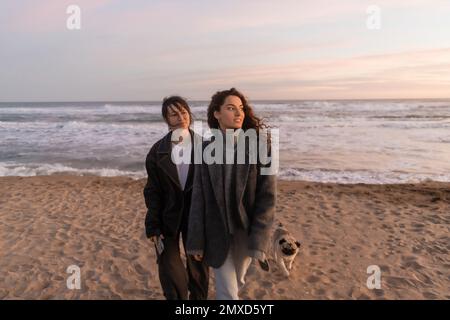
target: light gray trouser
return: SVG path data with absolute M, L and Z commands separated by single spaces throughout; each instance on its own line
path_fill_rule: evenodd
M 222 266 L 218 268 L 212 268 L 215 275 L 216 299 L 219 300 L 239 300 L 238 291 L 242 288 L 245 283 L 245 276 L 252 261 L 252 259 L 249 255 L 248 245 L 248 238 L 247 233 L 243 230 L 236 230 L 232 237 L 227 258 Z

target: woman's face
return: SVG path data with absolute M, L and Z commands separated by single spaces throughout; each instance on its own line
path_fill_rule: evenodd
M 214 117 L 218 120 L 220 128 L 223 130 L 230 129 L 241 129 L 245 117 L 244 108 L 242 102 L 240 98 L 236 96 L 230 95 L 224 101 L 223 106 L 222 104 L 219 111 L 214 111 Z
M 190 122 L 190 117 L 188 111 L 183 107 L 182 106 L 179 110 L 176 106 L 171 105 L 168 107 L 167 118 L 167 122 L 170 130 L 181 129 L 185 129 L 189 128 Z

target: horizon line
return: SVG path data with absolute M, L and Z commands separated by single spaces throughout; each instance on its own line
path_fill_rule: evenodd
M 341 98 L 335 99 L 246 99 L 252 102 L 270 102 L 274 101 L 279 102 L 307 101 L 401 101 L 405 101 L 442 100 L 450 100 L 450 97 L 445 98 L 441 97 L 442 98 L 353 98 L 345 99 Z M 14 103 L 131 103 L 162 103 L 162 100 L 69 100 L 63 101 L 55 100 L 53 101 L 43 100 L 41 101 L 0 101 L 1 104 Z M 185 99 L 189 102 L 209 102 L 210 100 Z

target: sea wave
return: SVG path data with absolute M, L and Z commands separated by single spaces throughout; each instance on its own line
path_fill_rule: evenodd
M 58 114 L 64 115 L 85 114 L 93 115 L 98 114 L 127 114 L 131 113 L 136 114 L 161 114 L 161 106 L 154 104 L 123 105 L 117 104 L 91 105 L 93 104 L 79 105 L 64 105 L 52 106 L 31 106 L 0 106 L 0 114 L 49 114 L 53 115 Z
M 9 163 L 0 163 L 0 176 L 35 176 L 61 174 L 76 175 L 83 176 L 88 175 L 112 177 L 113 176 L 126 176 L 135 179 L 145 178 L 145 170 L 137 171 L 128 171 L 115 168 L 94 168 L 90 169 L 86 168 L 76 168 L 58 163 L 54 164 L 36 163 L 25 164 Z
M 450 174 L 445 175 L 443 174 L 420 174 L 401 172 L 384 172 L 362 171 L 343 171 L 319 169 L 313 170 L 305 170 L 297 168 L 281 168 L 278 175 L 279 180 L 300 181 L 306 181 L 326 183 L 353 184 L 393 184 L 416 183 L 433 181 L 442 182 L 450 182 Z M 124 176 L 136 179 L 146 178 L 146 173 L 144 169 L 140 170 L 132 171 L 109 167 L 97 168 L 77 168 L 58 163 L 54 164 L 36 163 L 23 164 L 15 163 L 5 163 L 0 163 L 0 176 L 35 176 L 61 174 L 84 176 L 103 176 L 107 177 L 118 176 Z
M 110 122 L 97 122 L 77 121 L 55 122 L 41 121 L 43 122 L 29 121 L 18 122 L 16 121 L 0 121 L 0 129 L 13 129 L 17 130 L 26 129 L 28 130 L 33 129 L 37 130 L 48 129 L 102 129 L 100 128 L 109 129 L 116 128 L 139 129 L 150 129 L 155 127 L 164 128 L 168 126 L 162 121 L 134 122 L 136 121 Z
M 386 172 L 362 171 L 348 171 L 326 170 L 319 169 L 313 170 L 304 170 L 296 168 L 284 168 L 280 170 L 278 177 L 282 180 L 294 180 L 309 181 L 327 183 L 354 184 L 362 183 L 363 184 L 392 184 L 415 183 L 430 181 L 446 182 L 450 182 L 450 174 L 423 174 L 399 172 Z

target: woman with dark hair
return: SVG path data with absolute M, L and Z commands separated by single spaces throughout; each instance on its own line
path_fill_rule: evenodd
M 156 248 L 160 282 L 164 295 L 169 300 L 177 299 L 187 300 L 189 291 L 189 300 L 200 300 L 207 299 L 209 280 L 208 266 L 204 263 L 194 260 L 191 256 L 186 257 L 186 267 L 184 266 L 180 256 L 179 242 L 181 233 L 184 247 L 186 247 L 186 241 L 188 233 L 188 219 L 192 193 L 192 184 L 194 172 L 194 167 L 192 159 L 193 150 L 192 143 L 194 136 L 193 131 L 189 128 L 192 121 L 191 111 L 186 101 L 178 96 L 172 96 L 164 99 L 162 106 L 162 115 L 168 126 L 170 132 L 153 145 L 146 159 L 146 167 L 148 178 L 144 191 L 145 202 L 148 209 L 145 220 L 146 235 L 154 243 Z M 184 154 L 183 161 L 174 163 L 174 154 Z
M 216 299 L 239 299 L 238 292 L 245 282 L 245 276 L 253 258 L 264 260 L 269 242 L 271 226 L 273 222 L 276 197 L 276 179 L 274 175 L 261 175 L 261 169 L 266 166 L 259 161 L 251 164 L 247 156 L 244 163 L 235 163 L 241 144 L 242 134 L 254 129 L 258 137 L 265 125 L 253 112 L 245 97 L 237 89 L 232 89 L 218 92 L 213 96 L 208 108 L 208 124 L 211 129 L 218 129 L 222 132 L 223 146 L 226 150 L 223 154 L 231 152 L 234 156 L 234 160 L 231 164 L 227 161 L 207 164 L 204 160 L 200 165 L 196 165 L 190 214 L 187 245 L 187 253 L 194 256 L 197 261 L 204 261 L 214 269 L 216 286 Z M 223 137 L 231 132 L 234 137 L 234 145 L 230 147 Z M 246 156 L 249 146 L 244 144 Z M 205 150 L 211 142 L 202 145 Z

